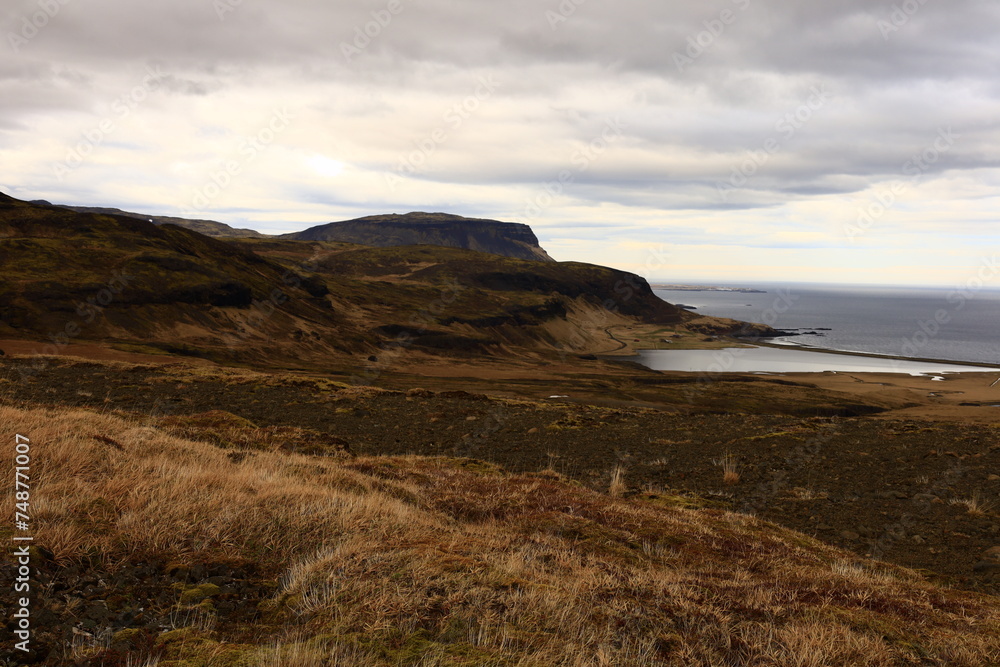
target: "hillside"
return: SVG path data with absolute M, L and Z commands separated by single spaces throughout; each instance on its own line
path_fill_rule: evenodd
M 553 261 L 539 245 L 537 237 L 528 225 L 464 217 L 450 214 L 414 212 L 402 215 L 397 214 L 372 216 L 313 227 L 298 233 L 283 235 L 284 238 L 312 241 L 335 241 L 382 247 L 417 245 L 432 245 L 461 248 L 526 260 Z
M 656 373 L 627 361 L 636 346 L 707 349 L 740 344 L 724 335 L 773 331 L 698 315 L 661 301 L 640 276 L 577 262 L 543 262 L 437 245 L 375 247 L 349 242 L 271 238 L 215 239 L 175 225 L 20 202 L 0 194 L 0 424 L 31 440 L 32 655 L 0 645 L 0 664 L 96 667 L 382 667 L 790 665 L 1000 665 L 1000 526 L 995 497 L 999 456 L 991 374 L 945 378 L 855 374 Z M 0 590 L 0 608 L 16 606 L 10 585 Z M 7 582 L 17 574 L 10 559 L 0 564 Z M 0 534 L 10 544 L 16 527 L 8 521 Z
M 296 272 L 239 247 L 172 225 L 159 225 L 125 216 L 75 212 L 57 207 L 37 206 L 2 196 L 0 200 L 0 266 L 4 267 L 0 297 L 0 336 L 65 344 L 72 340 L 94 340 L 120 344 L 137 343 L 149 349 L 183 354 L 210 355 L 213 351 L 233 359 L 254 352 L 237 349 L 241 339 L 295 336 L 301 352 L 330 353 L 364 345 L 364 332 L 356 331 L 329 305 L 326 285 L 302 272 Z
M 234 228 L 224 223 L 210 220 L 178 218 L 178 217 L 150 215 L 125 211 L 115 208 L 70 206 L 63 206 L 76 212 L 123 216 L 149 221 L 159 225 L 166 224 L 172 224 L 192 230 L 208 236 L 226 238 L 262 238 L 266 235 L 250 229 Z
M 621 271 L 591 265 L 520 260 L 470 250 L 433 246 L 373 248 L 344 243 L 271 239 L 218 240 L 172 225 L 158 225 L 129 216 L 74 212 L 63 208 L 35 205 L 6 198 L 0 199 L 0 262 L 7 268 L 0 300 L 0 338 L 48 341 L 61 345 L 72 340 L 96 341 L 135 351 L 184 354 L 222 361 L 318 368 L 380 353 L 520 357 L 549 352 L 586 354 L 618 348 L 606 328 L 641 323 L 661 323 L 680 327 L 696 317 L 657 298 L 643 279 Z
M 33 606 L 34 654 L 13 656 L 7 642 L 0 658 L 55 667 L 153 665 L 221 667 L 251 665 L 367 667 L 602 664 L 635 667 L 659 665 L 987 665 L 1000 660 L 1000 614 L 993 598 L 936 586 L 913 571 L 856 557 L 796 532 L 746 516 L 715 509 L 696 509 L 692 499 L 653 493 L 627 498 L 613 475 L 606 492 L 584 489 L 551 470 L 514 473 L 468 458 L 354 457 L 333 449 L 325 457 L 290 452 L 313 441 L 315 435 L 301 429 L 266 430 L 219 412 L 192 418 L 139 419 L 80 410 L 3 408 L 0 417 L 39 444 L 33 492 L 45 501 L 34 509 L 33 584 L 46 592 Z M 329 386 L 330 394 L 345 408 L 374 390 Z M 3 606 L 12 606 L 12 588 L 3 587 Z

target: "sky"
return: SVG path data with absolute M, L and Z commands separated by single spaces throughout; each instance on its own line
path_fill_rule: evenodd
M 381 212 L 437 211 L 530 224 L 554 259 L 591 262 L 634 271 L 655 282 L 751 283 L 755 280 L 956 286 L 988 276 L 1000 286 L 997 265 L 1000 158 L 1000 4 L 993 0 L 807 1 L 799 0 L 465 0 L 383 0 L 321 3 L 299 0 L 7 0 L 0 11 L 0 190 L 14 197 L 215 220 L 274 234 Z

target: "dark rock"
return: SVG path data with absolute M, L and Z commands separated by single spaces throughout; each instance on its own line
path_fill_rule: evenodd
M 102 600 L 98 600 L 87 606 L 83 614 L 84 618 L 92 620 L 98 623 L 102 623 L 110 617 L 110 613 L 106 602 Z
M 461 390 L 450 390 L 441 392 L 436 395 L 441 398 L 465 400 L 488 400 L 488 396 L 484 394 L 472 393 Z
M 973 565 L 973 571 L 979 573 L 995 573 L 1000 572 L 1000 562 L 992 561 L 982 561 Z
M 381 247 L 412 245 L 433 245 L 462 248 L 526 260 L 554 261 L 540 246 L 534 233 L 528 225 L 491 220 L 467 218 L 453 214 L 415 212 L 402 215 L 395 214 L 371 216 L 347 221 L 330 223 L 283 236 L 297 240 L 346 242 Z

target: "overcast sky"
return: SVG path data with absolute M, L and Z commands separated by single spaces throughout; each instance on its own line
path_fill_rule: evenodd
M 963 285 L 996 259 L 1000 176 L 1000 6 L 995 0 L 837 0 L 656 0 L 386 0 L 319 3 L 303 0 L 7 0 L 0 12 L 0 190 L 19 198 L 213 219 L 274 234 L 380 212 L 437 211 L 529 223 L 555 259 L 588 261 L 628 269 L 661 281 L 750 282 L 757 280 Z

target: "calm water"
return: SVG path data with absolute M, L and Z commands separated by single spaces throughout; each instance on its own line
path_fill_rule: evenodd
M 798 349 L 761 348 L 731 348 L 720 350 L 645 350 L 639 352 L 638 362 L 654 370 L 696 372 L 770 372 L 820 372 L 827 371 L 850 372 L 880 372 L 937 375 L 952 372 L 971 372 L 1000 371 L 996 368 L 953 365 L 941 362 L 924 362 L 883 359 L 828 353 Z
M 952 289 L 807 285 L 781 285 L 758 283 L 730 287 L 749 287 L 767 290 L 766 294 L 722 292 L 655 291 L 665 301 L 696 306 L 698 313 L 768 324 L 778 329 L 817 332 L 774 341 L 836 350 L 982 363 L 1000 367 L 1000 290 L 963 291 Z

